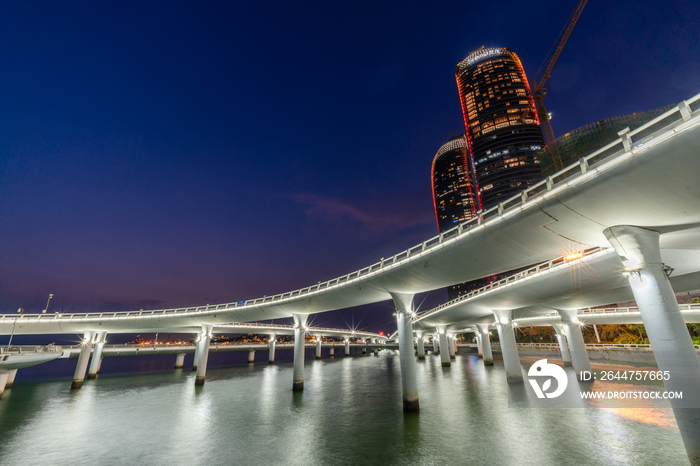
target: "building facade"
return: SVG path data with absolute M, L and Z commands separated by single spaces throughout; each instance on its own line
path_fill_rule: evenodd
M 478 194 L 478 186 L 472 168 L 473 164 L 470 157 L 466 136 L 460 135 L 452 138 L 440 147 L 433 159 L 431 171 L 431 179 L 435 212 L 438 229 L 440 233 L 450 230 L 459 224 L 476 216 L 481 207 Z M 495 277 L 486 278 L 447 287 L 448 299 L 452 300 L 461 295 L 482 287 L 490 283 Z
M 481 207 L 478 203 L 478 191 L 469 160 L 470 156 L 465 135 L 460 135 L 451 139 L 440 147 L 433 159 L 431 171 L 431 179 L 436 219 L 439 232 L 444 232 L 473 217 Z
M 542 176 L 537 154 L 544 146 L 544 139 L 526 75 L 518 56 L 508 48 L 481 48 L 471 53 L 456 66 L 456 77 L 466 131 L 467 142 L 479 188 L 479 204 L 485 209 L 492 207 L 540 181 Z

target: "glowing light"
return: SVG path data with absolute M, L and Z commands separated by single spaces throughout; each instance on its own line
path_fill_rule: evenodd
M 565 256 L 565 258 L 564 258 L 566 262 L 570 262 L 583 258 L 584 254 L 580 250 L 576 252 L 572 253 Z

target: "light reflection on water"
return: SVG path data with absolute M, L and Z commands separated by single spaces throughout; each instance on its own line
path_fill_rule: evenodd
M 384 350 L 379 354 L 349 358 L 306 360 L 304 393 L 292 393 L 292 363 L 210 369 L 205 387 L 194 387 L 194 373 L 180 370 L 169 373 L 123 376 L 102 376 L 94 381 L 87 381 L 80 391 L 69 391 L 69 380 L 17 384 L 0 399 L 0 465 L 67 464 L 188 464 L 309 464 L 528 464 L 547 465 L 576 464 L 633 465 L 684 464 L 688 461 L 670 409 L 529 409 L 531 394 L 526 385 L 508 386 L 501 361 L 487 367 L 474 355 L 458 355 L 451 368 L 441 368 L 439 356 L 430 355 L 417 363 L 421 413 L 403 415 L 398 353 Z

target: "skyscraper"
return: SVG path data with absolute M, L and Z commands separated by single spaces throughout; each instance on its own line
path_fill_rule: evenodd
M 470 156 L 465 135 L 459 135 L 451 139 L 440 147 L 433 159 L 431 171 L 431 179 L 436 219 L 439 232 L 446 231 L 475 216 L 480 207 L 478 200 L 477 186 L 468 160 Z
M 479 189 L 480 204 L 487 209 L 537 183 L 542 179 L 537 153 L 544 147 L 544 139 L 525 72 L 517 55 L 509 48 L 486 48 L 482 46 L 471 53 L 456 66 L 456 76 L 466 131 L 466 137 Z
M 431 179 L 436 219 L 439 232 L 444 232 L 476 216 L 481 207 L 479 203 L 478 188 L 472 167 L 466 136 L 460 135 L 452 138 L 439 148 L 432 162 Z M 495 276 L 454 285 L 447 288 L 448 299 L 452 300 L 460 295 L 487 285 Z

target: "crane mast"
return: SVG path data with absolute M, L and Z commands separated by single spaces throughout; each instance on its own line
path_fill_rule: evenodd
M 559 57 L 588 0 L 580 0 L 560 38 L 559 42 L 540 79 L 533 79 L 533 96 L 538 117 L 541 124 L 544 130 L 545 142 L 553 159 L 556 170 L 562 169 L 563 165 L 549 117 L 549 113 L 544 105 L 544 101 L 547 91 L 547 82 L 550 77 L 553 68 Z

